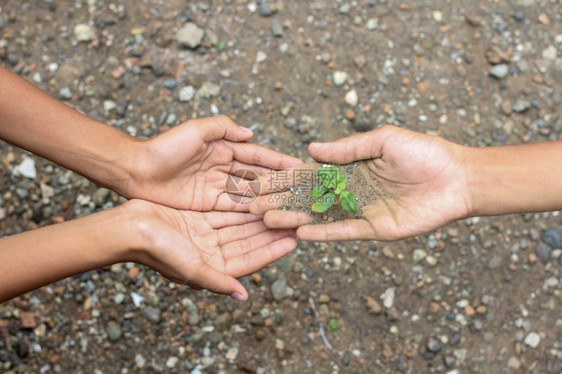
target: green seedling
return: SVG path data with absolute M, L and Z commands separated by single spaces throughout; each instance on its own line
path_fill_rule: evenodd
M 348 181 L 347 177 L 342 174 L 337 166 L 325 166 L 318 169 L 317 172 L 320 182 L 311 192 L 310 197 L 314 202 L 311 208 L 315 213 L 322 213 L 324 212 L 334 205 L 339 202 L 343 209 L 354 214 L 357 212 L 357 203 L 356 196 L 351 192 L 346 190 L 346 186 Z

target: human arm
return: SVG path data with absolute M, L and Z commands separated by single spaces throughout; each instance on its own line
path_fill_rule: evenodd
M 128 261 L 141 263 L 151 267 L 175 282 L 197 289 L 205 288 L 217 293 L 229 295 L 240 301 L 247 299 L 247 291 L 236 279 L 254 272 L 281 257 L 296 247 L 294 232 L 286 230 L 267 230 L 260 217 L 245 213 L 213 212 L 205 213 L 177 210 L 140 200 L 132 200 L 118 207 L 71 221 L 30 231 L 0 239 L 0 303 L 18 295 L 69 276 L 120 262 Z
M 252 132 L 236 124 L 225 115 L 188 121 L 149 140 L 137 139 L 110 126 L 91 119 L 53 98 L 20 77 L 0 67 L 0 138 L 83 175 L 97 184 L 111 189 L 128 198 L 139 198 L 178 208 L 196 210 L 247 210 L 247 206 L 233 203 L 223 191 L 230 172 L 243 167 L 263 174 L 267 168 L 282 168 L 296 166 L 300 160 L 246 142 L 252 137 Z
M 320 162 L 342 164 L 364 160 L 370 172 L 379 183 L 386 197 L 375 201 L 363 209 L 361 219 L 349 220 L 327 224 L 309 225 L 312 220 L 307 214 L 273 210 L 266 213 L 264 219 L 268 226 L 279 228 L 298 227 L 297 235 L 300 239 L 317 241 L 370 239 L 383 240 L 396 240 L 429 232 L 457 220 L 473 216 L 485 216 L 524 212 L 533 212 L 562 209 L 562 174 L 558 165 L 562 157 L 562 145 L 560 141 L 528 145 L 482 148 L 467 147 L 450 142 L 444 139 L 390 126 L 386 126 L 371 132 L 323 144 L 311 144 L 309 148 L 311 156 Z M 262 214 L 274 207 L 263 197 L 253 204 L 250 211 Z

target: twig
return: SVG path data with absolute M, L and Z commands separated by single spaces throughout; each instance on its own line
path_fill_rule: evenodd
M 315 315 L 316 320 L 319 325 L 319 334 L 321 337 L 324 343 L 330 351 L 331 349 L 332 351 L 332 347 L 327 338 L 325 334 L 324 325 L 323 321 L 320 318 L 320 316 L 316 308 L 314 301 L 312 297 L 309 297 L 309 302 L 313 311 Z

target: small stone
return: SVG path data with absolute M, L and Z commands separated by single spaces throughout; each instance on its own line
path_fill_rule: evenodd
M 362 55 L 357 55 L 354 60 L 355 65 L 360 69 L 361 69 L 365 66 L 367 61 L 365 56 L 361 54 Z
M 439 340 L 435 338 L 431 337 L 432 338 L 429 338 L 426 344 L 426 349 L 431 352 L 436 353 L 440 351 L 441 349 L 441 344 Z
M 362 112 L 361 112 L 356 115 L 355 116 L 355 112 L 352 111 L 354 118 L 352 123 L 352 127 L 357 131 L 360 132 L 364 132 L 372 130 L 374 127 L 374 123 L 368 118 L 369 117 Z
M 443 19 L 443 15 L 441 11 L 437 10 L 435 11 L 433 11 L 433 19 L 437 22 L 441 22 Z
M 356 91 L 354 90 L 350 90 L 345 96 L 345 101 L 348 105 L 352 106 L 356 106 L 358 102 L 358 96 Z
M 382 309 L 379 303 L 374 299 L 368 296 L 366 298 L 366 304 L 365 304 L 370 314 L 377 315 L 381 314 L 382 310 Z
M 525 100 L 519 99 L 518 99 L 513 106 L 513 111 L 517 113 L 522 113 L 526 111 L 531 107 L 531 103 Z
M 177 85 L 177 81 L 174 79 L 165 79 L 163 83 L 164 87 L 170 90 L 171 90 L 175 89 Z
M 119 293 L 114 296 L 114 300 L 115 304 L 119 305 L 120 304 L 124 301 L 125 297 L 126 296 L 122 293 Z
M 71 91 L 70 88 L 66 87 L 60 90 L 58 96 L 60 100 L 68 100 L 72 99 L 73 96 Z
M 263 17 L 268 17 L 272 15 L 273 13 L 270 7 L 268 2 L 262 1 L 260 5 L 260 15 Z
M 226 359 L 231 362 L 235 360 L 236 360 L 237 357 L 239 352 L 238 348 L 234 347 L 228 350 L 225 356 Z
M 422 249 L 415 249 L 413 252 L 413 259 L 415 263 L 417 263 L 423 260 L 427 255 L 426 251 Z
M 521 365 L 519 359 L 513 356 L 511 356 L 508 360 L 507 365 L 509 368 L 517 370 L 519 369 Z
M 395 254 L 394 253 L 390 247 L 391 246 L 384 246 L 382 250 L 383 255 L 388 258 L 395 258 Z
M 185 86 L 179 90 L 178 95 L 178 100 L 181 102 L 188 102 L 192 100 L 195 96 L 196 92 L 194 87 L 190 85 L 186 86 Z
M 266 53 L 262 51 L 258 51 L 256 55 L 256 63 L 259 64 L 267 60 L 267 55 Z
M 285 276 L 282 273 L 277 280 L 272 284 L 271 289 L 271 290 L 273 297 L 276 301 L 280 301 L 284 299 L 287 295 L 287 284 Z
M 105 188 L 98 188 L 94 193 L 92 197 L 93 202 L 95 203 L 97 207 L 100 207 L 104 205 L 109 195 L 110 192 L 111 191 Z
M 509 72 L 509 68 L 507 64 L 499 64 L 494 66 L 493 66 L 490 71 L 490 75 L 498 79 L 502 79 L 506 77 L 507 76 Z
M 432 256 L 427 256 L 425 259 L 426 263 L 430 266 L 436 266 L 438 262 L 438 259 L 436 257 Z
M 536 348 L 539 344 L 541 339 L 540 338 L 539 334 L 535 332 L 530 332 L 525 338 L 524 343 L 532 348 Z
M 543 59 L 553 61 L 557 58 L 557 48 L 552 45 L 551 45 L 542 51 L 542 55 Z
M 277 19 L 273 19 L 272 24 L 272 32 L 274 36 L 274 37 L 278 37 L 278 38 L 283 36 L 283 33 L 282 28 L 280 23 Z
M 550 259 L 551 253 L 551 249 L 545 244 L 541 242 L 540 241 L 535 249 L 535 252 L 538 258 L 545 263 L 549 261 Z
M 74 35 L 75 39 L 79 42 L 89 42 L 93 41 L 97 39 L 97 36 L 95 27 L 87 24 L 79 24 L 75 26 L 74 31 Z
M 488 263 L 488 267 L 491 269 L 495 269 L 499 267 L 501 265 L 502 261 L 501 257 L 497 255 L 494 255 L 490 260 Z
M 7 26 L 7 22 L 5 18 L 0 14 L 0 30 L 6 27 Z
M 348 76 L 346 72 L 342 71 L 335 71 L 333 75 L 333 79 L 334 85 L 339 86 L 343 85 L 347 80 Z
M 151 322 L 155 324 L 159 323 L 161 318 L 161 314 L 160 310 L 151 306 L 147 306 L 149 307 L 145 307 L 142 311 L 143 316 L 149 320 Z
M 341 5 L 338 10 L 340 14 L 348 14 L 350 10 L 350 6 L 351 7 L 349 3 L 345 3 Z
M 37 325 L 35 316 L 33 313 L 25 312 L 20 312 L 20 328 L 25 329 L 32 329 L 36 327 Z
M 351 355 L 349 351 L 345 351 L 342 357 L 342 365 L 345 366 L 349 366 L 350 363 Z
M 105 100 L 103 103 L 103 105 L 104 111 L 108 113 L 109 112 L 116 110 L 117 106 L 117 104 L 112 100 Z
M 390 287 L 385 290 L 383 302 L 383 306 L 388 309 L 392 308 L 393 305 L 395 300 L 395 289 L 394 287 Z
M 220 93 L 221 88 L 220 85 L 207 81 L 206 80 L 198 91 L 196 95 L 199 98 L 207 99 L 218 96 Z
M 35 162 L 33 159 L 26 157 L 16 168 L 21 175 L 27 178 L 31 179 L 35 179 L 37 176 L 37 172 L 35 166 Z
M 145 298 L 142 296 L 134 292 L 131 292 L 131 296 L 133 303 L 136 307 L 140 307 L 141 303 L 145 301 Z
M 543 24 L 547 25 L 550 24 L 550 20 L 546 13 L 541 13 L 538 17 L 538 21 Z
M 199 47 L 203 39 L 204 34 L 204 30 L 203 30 L 193 23 L 189 22 L 179 29 L 176 35 L 176 39 L 181 46 L 192 49 Z
M 112 323 L 108 325 L 107 330 L 108 337 L 110 341 L 114 342 L 120 339 L 122 332 L 120 326 L 116 323 Z
M 560 235 L 558 231 L 554 229 L 549 229 L 544 232 L 542 239 L 545 243 L 553 249 L 562 248 L 562 240 Z
M 513 16 L 516 21 L 521 22 L 523 21 L 525 17 L 524 18 L 524 13 L 521 11 L 516 11 Z
M 365 29 L 371 31 L 377 29 L 378 25 L 378 18 L 372 18 L 368 19 L 365 25 Z
M 179 360 L 179 358 L 175 356 L 170 356 L 166 362 L 166 367 L 170 368 L 174 368 L 177 364 Z
M 146 359 L 140 354 L 136 354 L 135 357 L 135 362 L 138 368 L 143 368 L 146 364 Z

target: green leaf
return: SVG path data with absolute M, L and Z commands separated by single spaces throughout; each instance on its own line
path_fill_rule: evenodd
M 317 174 L 320 179 L 321 180 L 323 185 L 330 189 L 332 188 L 336 188 L 337 182 L 338 182 L 339 170 L 337 167 L 333 166 L 329 167 L 323 167 L 319 169 L 318 168 Z
M 336 319 L 334 318 L 331 318 L 327 324 L 327 330 L 331 332 L 333 332 L 337 331 L 340 327 L 340 326 Z
M 326 195 L 320 196 L 312 206 L 311 208 L 313 212 L 319 213 L 323 213 L 331 207 L 336 203 L 337 199 L 336 195 L 333 193 L 327 193 Z
M 339 196 L 342 208 L 351 213 L 355 214 L 357 211 L 357 203 L 355 195 L 352 192 L 348 191 L 342 191 Z
M 346 182 L 344 181 L 342 181 L 338 183 L 336 188 L 334 192 L 337 196 L 338 195 L 342 192 L 345 191 L 346 186 Z
M 325 186 L 323 184 L 319 184 L 311 191 L 310 196 L 311 200 L 315 200 L 330 190 Z
M 220 53 L 221 52 L 226 48 L 226 42 L 222 41 L 217 44 L 217 47 Z

